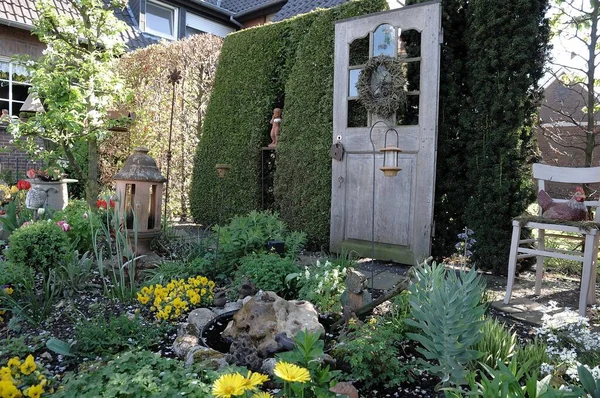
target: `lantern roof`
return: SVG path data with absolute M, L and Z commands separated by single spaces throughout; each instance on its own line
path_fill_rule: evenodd
M 143 181 L 164 183 L 168 180 L 161 174 L 154 159 L 148 155 L 149 149 L 145 147 L 136 147 L 119 172 L 116 173 L 113 178 L 115 180 L 124 180 Z

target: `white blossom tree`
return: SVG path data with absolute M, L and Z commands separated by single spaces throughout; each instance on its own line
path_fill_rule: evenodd
M 34 61 L 22 58 L 30 74 L 30 92 L 42 100 L 46 113 L 38 113 L 26 122 L 15 125 L 11 130 L 14 136 L 26 140 L 29 135 L 37 135 L 55 143 L 64 154 L 74 172 L 76 177 L 85 181 L 86 199 L 90 206 L 95 206 L 99 189 L 98 176 L 98 142 L 106 136 L 108 124 L 107 111 L 117 102 L 123 101 L 127 91 L 116 67 L 116 60 L 126 50 L 120 34 L 127 26 L 115 17 L 114 10 L 125 6 L 124 0 L 113 0 L 109 3 L 102 0 L 68 0 L 69 10 L 59 13 L 49 0 L 35 1 L 39 17 L 36 22 L 34 32 L 47 47 L 40 58 Z M 82 145 L 87 146 L 87 156 L 78 156 L 73 149 Z

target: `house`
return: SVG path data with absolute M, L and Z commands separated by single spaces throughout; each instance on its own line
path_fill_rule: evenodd
M 583 84 L 566 85 L 561 79 L 562 73 L 551 77 L 544 86 L 544 98 L 539 110 L 539 122 L 536 128 L 536 135 L 543 162 L 551 165 L 571 167 L 582 167 L 585 163 L 585 155 L 584 151 L 586 140 L 587 115 L 584 111 L 587 102 L 588 92 Z M 598 156 L 599 154 L 597 147 L 594 151 L 594 167 L 599 164 Z M 600 111 L 594 115 L 595 124 L 600 123 Z M 596 128 L 597 134 L 600 134 L 600 130 Z
M 127 25 L 127 30 L 121 35 L 129 50 L 145 47 L 160 40 L 175 40 L 195 34 L 205 32 L 224 37 L 230 32 L 272 21 L 279 21 L 320 8 L 328 8 L 344 3 L 350 0 L 128 0 L 127 8 L 115 11 L 115 15 Z M 36 59 L 41 55 L 45 47 L 31 32 L 37 17 L 35 5 L 36 0 L 0 0 L 0 109 L 7 109 L 12 118 L 18 116 L 28 96 L 28 84 L 25 69 L 11 61 L 12 57 L 19 54 L 26 54 Z M 12 148 L 10 135 L 6 133 L 6 125 L 0 124 L 0 147 L 9 147 L 8 155 L 0 153 L 0 169 L 6 166 L 6 156 L 24 158 L 11 163 L 8 167 L 18 171 L 22 170 L 27 166 L 20 163 L 26 156 Z M 54 4 L 62 12 L 69 13 L 68 0 L 53 0 Z M 396 8 L 404 3 L 397 0 L 389 0 L 391 8 Z

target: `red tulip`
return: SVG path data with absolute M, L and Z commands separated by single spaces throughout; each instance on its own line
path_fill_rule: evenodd
M 28 190 L 31 188 L 31 184 L 27 181 L 22 179 L 18 181 L 16 185 L 19 190 Z

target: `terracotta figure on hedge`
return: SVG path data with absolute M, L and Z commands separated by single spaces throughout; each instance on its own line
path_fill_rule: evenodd
M 274 147 L 277 145 L 279 130 L 280 130 L 281 116 L 282 110 L 279 108 L 275 108 L 273 111 L 273 115 L 270 121 L 270 123 L 272 126 L 271 130 L 270 135 L 272 142 L 267 146 L 270 147 Z

